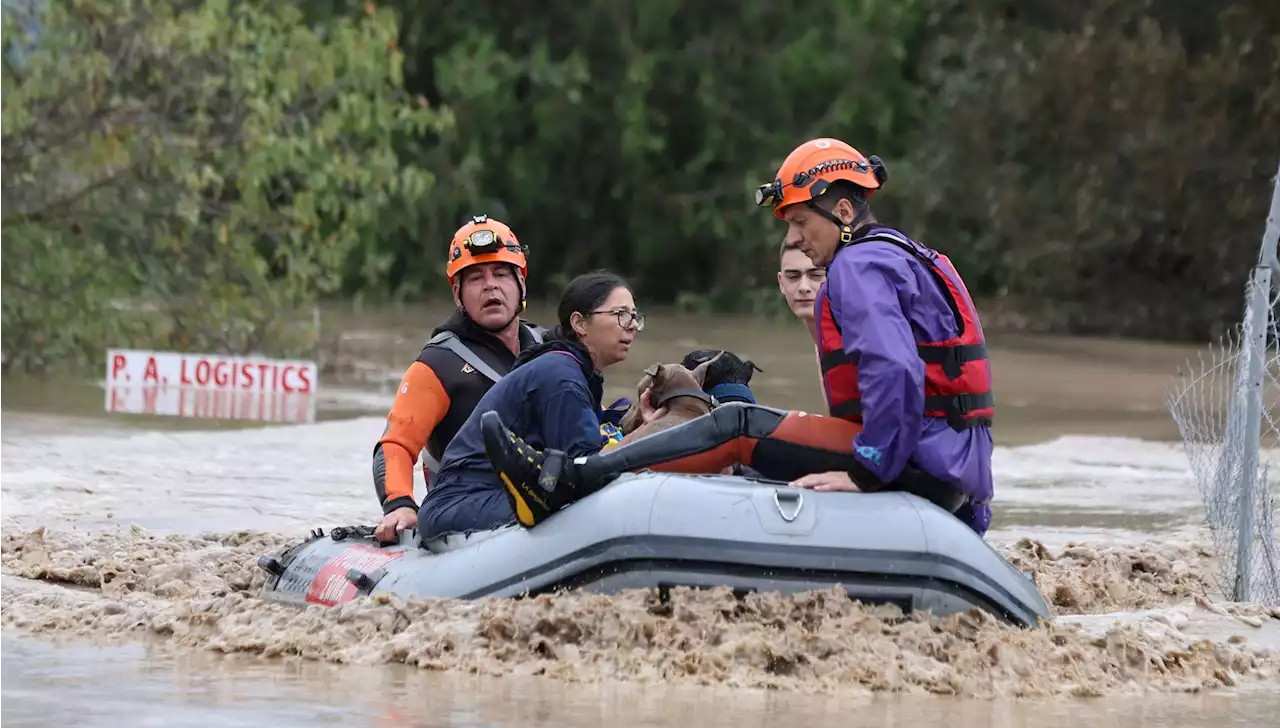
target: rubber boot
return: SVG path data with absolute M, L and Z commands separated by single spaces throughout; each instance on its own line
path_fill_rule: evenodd
M 570 485 L 560 483 L 564 453 L 554 450 L 544 453 L 529 445 L 505 426 L 496 411 L 488 411 L 481 415 L 481 430 L 486 454 L 505 491 L 517 521 L 526 528 L 532 527 L 577 498 L 570 491 Z

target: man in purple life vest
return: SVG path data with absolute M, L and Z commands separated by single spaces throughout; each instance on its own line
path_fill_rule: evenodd
M 773 207 L 774 215 L 788 223 L 787 241 L 828 272 L 814 304 L 819 361 L 830 415 L 862 426 L 850 445 L 859 466 L 852 471 L 825 471 L 799 477 L 791 485 L 823 491 L 860 491 L 859 479 L 892 483 L 914 473 L 944 481 L 964 494 L 965 502 L 953 513 L 981 535 L 990 527 L 993 490 L 991 424 L 995 411 L 989 360 L 978 314 L 961 278 L 947 257 L 874 220 L 867 199 L 888 180 L 882 160 L 865 156 L 841 140 L 820 137 L 798 146 L 783 162 L 774 181 L 757 189 L 757 205 Z

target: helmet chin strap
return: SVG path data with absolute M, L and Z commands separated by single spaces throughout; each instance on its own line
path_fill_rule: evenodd
M 838 247 L 851 243 L 856 229 L 869 214 L 869 207 L 864 201 L 857 204 L 857 213 L 853 221 L 846 224 L 840 217 L 818 205 L 816 201 L 810 200 L 805 203 L 813 211 L 829 220 L 839 229 L 840 237 L 840 242 Z

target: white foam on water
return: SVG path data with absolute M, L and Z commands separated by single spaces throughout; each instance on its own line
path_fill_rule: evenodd
M 1149 539 L 1156 533 L 1179 539 L 1194 535 L 1202 537 L 1203 510 L 1197 485 L 1181 444 L 1145 441 L 1131 438 L 1067 436 L 1025 447 L 997 448 L 992 462 L 996 478 L 993 527 L 987 538 L 1000 541 L 1032 536 L 1050 545 L 1076 541 L 1132 542 Z
M 176 432 L 145 432 L 104 437 L 80 435 L 27 438 L 6 436 L 0 456 L 0 487 L 6 528 L 46 526 L 63 528 L 75 525 L 89 528 L 132 523 L 161 532 L 254 529 L 304 532 L 313 525 L 340 522 L 367 522 L 381 514 L 372 485 L 371 460 L 373 447 L 384 428 L 383 418 L 363 418 L 294 426 Z M 5 417 L 11 427 L 16 416 Z
M 381 514 L 372 486 L 371 455 L 386 420 L 372 416 L 310 424 L 243 429 L 84 434 L 22 436 L 21 415 L 10 414 L 0 457 L 3 513 L 7 527 L 68 526 L 92 527 L 132 523 L 160 531 L 197 531 L 248 528 L 303 532 L 317 525 L 372 522 Z M 994 460 L 996 479 L 994 541 L 1028 536 L 1055 541 L 1074 539 L 1130 541 L 1150 536 L 1154 526 L 1172 536 L 1199 527 L 1201 509 L 1198 490 L 1180 445 L 1119 438 L 1064 437 L 1037 445 L 997 449 Z M 422 495 L 420 472 L 415 468 L 419 499 Z
M 1021 503 L 1081 505 L 1125 511 L 1142 510 L 1162 510 L 1171 495 L 1179 504 L 1195 497 L 1195 484 L 1187 459 L 1180 446 L 1122 438 L 1062 437 L 1049 442 L 1014 448 L 997 448 L 993 460 L 997 481 L 997 499 L 1005 503 Z
M 1135 625 L 1154 637 L 1177 634 L 1189 640 L 1207 640 L 1220 643 L 1231 640 L 1246 641 L 1254 648 L 1280 651 L 1280 619 L 1240 617 L 1229 613 L 1218 613 L 1204 608 L 1200 605 L 1184 603 L 1166 607 L 1130 612 L 1116 612 L 1104 614 L 1066 615 L 1055 618 L 1055 622 L 1066 625 L 1076 625 L 1091 634 L 1102 635 L 1114 625 Z

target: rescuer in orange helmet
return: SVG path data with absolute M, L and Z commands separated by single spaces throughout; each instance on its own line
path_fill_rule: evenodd
M 482 215 L 474 217 L 456 231 L 448 247 L 445 268 L 457 309 L 434 333 L 402 378 L 383 433 L 373 452 L 373 481 L 384 515 L 374 534 L 384 542 L 397 540 L 397 531 L 416 526 L 418 505 L 414 497 L 413 465 L 424 448 L 423 471 L 428 487 L 445 449 L 483 395 L 510 370 L 519 353 L 542 341 L 546 330 L 521 319 L 527 296 L 527 249 L 506 224 Z

